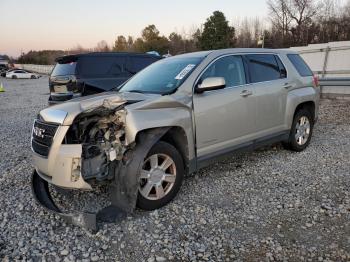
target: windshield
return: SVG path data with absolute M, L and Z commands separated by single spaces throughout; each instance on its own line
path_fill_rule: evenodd
M 200 57 L 190 57 L 176 58 L 174 57 L 161 60 L 147 67 L 136 75 L 123 85 L 119 92 L 135 92 L 146 93 L 167 94 L 171 93 L 177 89 L 191 73 L 197 65 L 201 62 L 202 58 Z

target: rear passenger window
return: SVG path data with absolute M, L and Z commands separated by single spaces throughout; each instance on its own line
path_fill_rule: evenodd
M 312 76 L 313 74 L 312 70 L 309 67 L 301 57 L 297 54 L 288 54 L 287 56 L 296 69 L 300 75 L 301 76 L 305 77 L 306 76 Z
M 147 57 L 140 57 L 134 56 L 136 57 L 129 57 L 126 67 L 126 70 L 130 73 L 134 74 L 140 71 L 157 60 L 158 59 Z
M 221 58 L 216 61 L 211 65 L 209 67 L 204 73 L 201 77 L 202 82 L 205 78 L 212 77 L 221 77 L 225 78 L 227 88 L 228 87 L 232 87 L 241 85 L 246 84 L 245 70 L 244 69 L 243 60 L 241 56 L 227 56 L 222 58 Z
M 248 59 L 249 69 L 251 81 L 253 83 L 273 80 L 280 79 L 281 77 L 280 67 L 274 55 L 266 54 L 254 54 L 252 55 L 246 55 L 247 59 Z
M 102 57 L 94 56 L 85 56 L 87 57 L 82 56 L 79 60 L 78 65 L 78 72 L 80 76 L 87 77 L 92 77 L 101 78 L 114 77 L 123 76 L 124 72 L 124 68 L 126 60 L 124 56 L 116 57 L 100 56 Z

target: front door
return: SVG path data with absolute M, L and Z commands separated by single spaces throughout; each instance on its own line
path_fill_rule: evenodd
M 227 151 L 236 146 L 249 142 L 255 129 L 255 98 L 253 90 L 251 86 L 247 84 L 246 75 L 242 57 L 238 55 L 228 55 L 220 58 L 213 62 L 204 72 L 200 78 L 199 83 L 208 77 L 224 77 L 226 82 L 226 87 L 222 89 L 209 91 L 199 94 L 195 93 L 193 97 L 196 132 L 197 154 L 197 158 L 204 158 L 211 155 Z

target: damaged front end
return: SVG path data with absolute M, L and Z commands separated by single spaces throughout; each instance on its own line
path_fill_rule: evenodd
M 125 130 L 125 117 L 126 113 L 125 106 L 126 102 L 122 102 L 116 106 L 112 107 L 105 103 L 100 106 L 87 110 L 77 115 L 70 125 L 56 125 L 56 131 L 53 131 L 53 123 L 48 123 L 41 117 L 34 123 L 32 139 L 32 148 L 34 152 L 34 160 L 35 170 L 32 177 L 32 187 L 36 200 L 48 210 L 59 215 L 67 222 L 93 230 L 97 230 L 97 221 L 114 221 L 133 211 L 136 205 L 139 183 L 139 176 L 145 156 L 152 146 L 169 129 L 165 128 L 156 128 L 139 134 L 136 142 L 127 144 Z M 58 208 L 50 194 L 49 183 L 62 188 L 91 190 L 100 184 L 109 186 L 109 191 L 111 205 L 95 213 L 83 212 L 64 212 Z M 48 147 L 46 151 L 38 147 Z
M 114 114 L 104 110 L 98 113 L 94 111 L 94 115 L 84 114 L 77 118 L 67 133 L 65 143 L 78 143 L 82 145 L 81 166 L 80 173 L 84 180 L 90 184 L 99 183 L 112 180 L 114 177 L 115 170 L 123 159 L 124 155 L 127 150 L 132 149 L 133 145 L 126 145 L 125 138 L 125 116 L 125 110 L 117 110 Z

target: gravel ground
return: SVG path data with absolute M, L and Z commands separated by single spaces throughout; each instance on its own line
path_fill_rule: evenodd
M 41 261 L 95 261 L 99 260 L 118 261 L 170 261 L 189 260 L 229 261 L 236 260 L 247 261 L 278 260 L 303 261 L 350 261 L 350 101 L 322 100 L 319 121 L 315 129 L 313 139 L 308 149 L 300 153 L 288 152 L 277 145 L 234 157 L 206 168 L 195 174 L 186 178 L 178 196 L 172 203 L 157 211 L 151 212 L 136 211 L 134 215 L 116 224 L 102 224 L 99 232 L 95 234 L 65 223 L 59 218 L 46 212 L 36 204 L 31 194 L 29 179 L 33 168 L 30 156 L 30 132 L 33 119 L 39 110 L 45 106 L 48 96 L 47 77 L 36 80 L 0 80 L 5 84 L 6 93 L 0 93 L 0 114 L 1 118 L 0 133 L 1 148 L 0 155 L 0 258 L 5 261 L 22 260 Z

